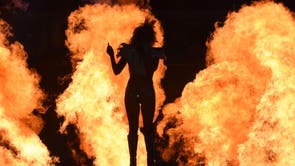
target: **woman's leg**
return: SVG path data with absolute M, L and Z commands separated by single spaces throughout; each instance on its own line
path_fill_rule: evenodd
M 154 130 L 153 121 L 155 110 L 155 94 L 153 89 L 150 90 L 146 91 L 145 91 L 143 95 L 142 94 L 141 107 L 142 113 L 144 126 L 142 131 L 144 135 L 147 153 L 147 165 L 150 166 L 154 166 L 155 164 L 155 154 L 154 135 Z
M 130 166 L 136 166 L 136 155 L 137 151 L 138 133 L 137 135 L 138 129 L 139 110 L 139 105 L 135 92 L 133 92 L 127 89 L 126 91 L 125 98 L 125 107 L 126 109 L 129 126 L 128 142 L 129 151 L 130 155 Z

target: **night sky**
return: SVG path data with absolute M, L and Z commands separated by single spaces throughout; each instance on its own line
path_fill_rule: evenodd
M 47 113 L 42 116 L 46 123 L 46 125 L 39 136 L 52 154 L 60 157 L 60 165 L 78 165 L 79 161 L 75 161 L 70 154 L 69 147 L 74 146 L 68 142 L 75 142 L 79 141 L 75 136 L 76 131 L 75 127 L 68 129 L 72 132 L 69 136 L 65 136 L 58 133 L 59 126 L 62 122 L 62 118 L 58 118 L 55 112 L 55 98 L 65 90 L 71 80 L 61 82 L 59 78 L 70 75 L 72 71 L 69 54 L 70 54 L 64 44 L 66 37 L 64 33 L 67 27 L 67 18 L 72 11 L 85 4 L 85 1 L 71 0 L 27 0 L 29 6 L 26 11 L 14 8 L 10 9 L 4 8 L 11 1 L 7 0 L 0 0 L 1 17 L 11 25 L 14 36 L 9 39 L 12 41 L 18 41 L 23 44 L 25 49 L 29 56 L 28 61 L 29 67 L 36 69 L 42 78 L 40 85 L 48 96 L 44 104 L 48 109 Z M 164 45 L 168 59 L 166 64 L 167 70 L 162 83 L 167 97 L 166 103 L 172 102 L 180 96 L 185 84 L 194 79 L 197 72 L 205 68 L 206 41 L 210 35 L 214 30 L 214 23 L 224 21 L 228 12 L 238 10 L 242 4 L 248 4 L 252 1 L 246 0 L 204 0 L 200 2 L 195 0 L 184 0 L 180 1 L 168 0 L 151 0 L 152 13 L 159 19 L 162 24 L 165 33 L 164 40 Z M 295 0 L 280 1 L 291 10 L 295 11 Z M 83 152 L 80 152 L 80 157 L 85 159 L 84 163 L 91 165 L 91 159 L 88 159 Z M 164 163 L 161 165 L 175 165 L 175 163 Z

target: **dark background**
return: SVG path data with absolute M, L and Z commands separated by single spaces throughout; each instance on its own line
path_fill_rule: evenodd
M 61 161 L 59 165 L 91 165 L 92 159 L 87 158 L 84 152 L 80 151 L 78 146 L 77 130 L 74 126 L 70 126 L 68 130 L 70 134 L 66 136 L 58 133 L 59 127 L 63 120 L 62 118 L 57 118 L 55 111 L 55 99 L 67 87 L 69 82 L 60 82 L 58 78 L 66 75 L 71 74 L 72 70 L 68 51 L 64 43 L 66 38 L 64 32 L 67 27 L 67 18 L 71 12 L 87 3 L 85 0 L 26 0 L 30 5 L 26 11 L 14 8 L 9 0 L 0 0 L 1 17 L 11 25 L 14 36 L 9 39 L 12 41 L 18 41 L 23 44 L 25 49 L 29 56 L 28 61 L 29 67 L 35 68 L 42 78 L 40 85 L 48 96 L 44 104 L 49 108 L 46 114 L 42 116 L 46 123 L 46 125 L 39 136 L 44 143 L 48 148 L 52 155 L 59 156 Z M 187 0 L 178 1 L 170 0 L 151 0 L 150 5 L 155 16 L 161 21 L 165 34 L 165 46 L 168 59 L 166 64 L 168 68 L 162 82 L 167 98 L 165 102 L 168 103 L 173 101 L 180 96 L 183 89 L 186 83 L 193 80 L 197 72 L 205 68 L 206 41 L 210 35 L 214 30 L 214 23 L 218 21 L 224 21 L 228 12 L 238 10 L 242 4 L 249 4 L 253 1 L 247 0 L 205 0 L 207 1 Z M 294 0 L 276 1 L 281 2 L 291 10 L 295 12 L 295 4 Z M 167 162 L 160 161 L 161 165 L 176 165 L 175 161 Z M 77 150 L 76 157 L 73 157 L 70 148 Z

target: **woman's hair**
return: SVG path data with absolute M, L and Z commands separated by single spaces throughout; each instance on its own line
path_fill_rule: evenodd
M 135 28 L 132 38 L 130 40 L 130 44 L 136 46 L 140 46 L 144 44 L 154 44 L 156 42 L 156 38 L 154 28 L 155 20 L 149 19 L 151 18 L 146 18 L 144 23 L 139 26 Z

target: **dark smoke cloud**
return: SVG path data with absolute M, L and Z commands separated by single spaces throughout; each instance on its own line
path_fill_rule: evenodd
M 1 0 L 0 3 L 0 14 L 4 14 L 8 12 L 15 12 L 19 10 L 20 11 L 26 12 L 28 9 L 30 5 L 29 2 L 24 1 L 26 0 Z

